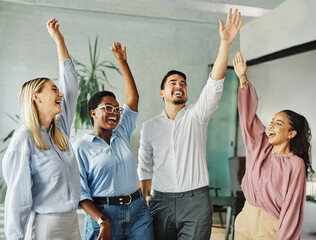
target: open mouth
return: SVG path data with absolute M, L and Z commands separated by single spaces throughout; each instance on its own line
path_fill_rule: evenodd
M 174 91 L 173 94 L 175 96 L 183 96 L 184 95 L 183 91 L 182 91 L 176 90 L 178 91 Z
M 57 100 L 55 103 L 59 106 L 61 107 L 62 100 Z
M 114 123 L 117 122 L 117 118 L 115 117 L 109 117 L 108 120 L 114 122 Z
M 269 137 L 274 137 L 276 134 L 275 133 L 270 131 L 269 133 Z

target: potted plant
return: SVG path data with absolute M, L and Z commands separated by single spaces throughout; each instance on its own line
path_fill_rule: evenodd
M 87 113 L 87 106 L 88 100 L 91 96 L 97 92 L 105 89 L 105 83 L 108 87 L 113 88 L 109 81 L 107 76 L 105 70 L 110 69 L 115 71 L 121 75 L 119 68 L 114 65 L 111 61 L 107 60 L 99 61 L 100 48 L 98 45 L 98 37 L 97 35 L 94 42 L 94 46 L 91 46 L 90 39 L 89 40 L 89 48 L 90 62 L 88 66 L 74 59 L 74 63 L 76 67 L 79 77 L 79 93 L 76 110 L 76 115 L 75 119 L 74 126 L 76 130 L 80 127 L 86 126 L 86 127 L 90 126 L 90 119 Z

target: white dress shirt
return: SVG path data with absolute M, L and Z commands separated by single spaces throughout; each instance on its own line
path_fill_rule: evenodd
M 163 192 L 182 192 L 192 190 L 209 185 L 209 178 L 206 160 L 206 151 L 207 129 L 208 123 L 213 113 L 217 106 L 223 91 L 223 87 L 224 79 L 218 80 L 213 80 L 210 76 L 200 96 L 196 103 L 188 106 L 188 109 L 184 108 L 179 112 L 174 120 L 169 119 L 164 111 L 159 115 L 143 123 L 141 133 L 139 153 L 138 174 L 140 180 L 152 179 L 152 189 Z

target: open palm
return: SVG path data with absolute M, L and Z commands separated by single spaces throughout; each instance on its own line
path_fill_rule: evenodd
M 247 60 L 244 61 L 242 56 L 240 52 L 237 52 L 234 59 L 233 60 L 234 69 L 239 79 L 243 76 L 245 76 L 247 71 Z
M 124 46 L 124 50 L 122 49 L 121 44 L 120 42 L 116 41 L 117 42 L 113 42 L 113 46 L 109 48 L 112 50 L 112 51 L 115 57 L 118 61 L 122 60 L 126 61 L 127 59 L 126 50 L 126 46 Z
M 220 21 L 220 28 L 219 32 L 222 40 L 229 41 L 227 42 L 232 43 L 236 37 L 240 29 L 243 22 L 243 19 L 240 19 L 241 13 L 240 15 L 240 11 L 237 15 L 237 8 L 234 12 L 233 17 L 231 17 L 232 9 L 230 9 L 228 14 L 227 16 L 226 25 L 223 24 L 222 20 L 218 20 Z

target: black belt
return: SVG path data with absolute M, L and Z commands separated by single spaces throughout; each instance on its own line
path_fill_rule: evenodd
M 139 188 L 137 191 L 131 194 L 124 194 L 123 196 L 111 197 L 94 197 L 93 200 L 95 204 L 99 204 L 116 205 L 129 204 L 133 201 L 141 197 L 142 196 L 141 191 Z

